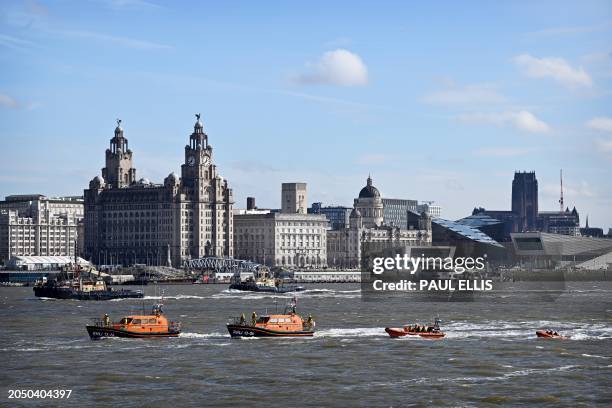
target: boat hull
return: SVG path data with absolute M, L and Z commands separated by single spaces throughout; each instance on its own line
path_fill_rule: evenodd
M 75 290 L 70 288 L 38 286 L 33 288 L 35 296 L 40 297 L 62 299 L 87 300 L 108 300 L 126 298 L 144 298 L 144 293 L 140 291 L 124 290 L 85 291 Z
M 271 286 L 267 286 L 245 283 L 234 283 L 229 286 L 229 289 L 235 290 L 246 291 L 260 292 L 275 293 L 282 293 L 297 292 L 305 290 L 305 288 L 301 286 L 292 285 L 276 287 Z
M 267 329 L 259 327 L 229 324 L 227 327 L 231 337 L 312 337 L 314 334 L 314 330 L 290 331 L 279 331 Z
M 564 339 L 568 339 L 568 337 L 560 335 L 556 335 L 547 333 L 543 330 L 535 331 L 538 338 L 557 339 L 563 340 Z
M 419 332 L 407 331 L 402 328 L 385 328 L 385 330 L 389 335 L 390 337 L 395 338 L 407 336 L 417 336 L 428 339 L 440 339 L 445 337 L 445 333 L 441 332 Z
M 115 329 L 110 327 L 90 326 L 86 326 L 88 334 L 92 340 L 95 340 L 105 338 L 119 337 L 122 338 L 148 338 L 171 337 L 177 337 L 180 333 L 180 331 L 165 332 L 157 333 L 141 333 L 133 332 L 122 330 Z

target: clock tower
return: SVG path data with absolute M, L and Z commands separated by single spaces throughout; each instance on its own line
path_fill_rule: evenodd
M 215 167 L 212 163 L 212 148 L 208 143 L 208 136 L 204 132 L 202 123 L 200 119 L 200 114 L 196 114 L 197 121 L 194 126 L 194 132 L 190 135 L 189 144 L 185 146 L 185 161 L 181 168 L 182 172 L 183 186 L 192 189 L 192 193 L 197 196 L 203 185 L 209 183 L 215 176 Z
M 124 136 L 123 130 L 121 126 L 121 119 L 117 119 L 117 126 L 114 133 L 114 137 L 110 141 L 110 147 L 106 151 L 106 157 L 105 166 L 102 170 L 102 176 L 106 181 L 110 185 L 115 188 L 120 188 L 127 187 L 136 181 L 136 170 L 132 164 L 132 152 L 128 146 L 128 141 Z
M 233 196 L 226 180 L 217 174 L 216 166 L 212 161 L 213 150 L 208 141 L 208 137 L 203 128 L 200 114 L 196 114 L 197 121 L 194 126 L 194 130 L 189 139 L 189 144 L 185 146 L 185 160 L 181 168 L 182 177 L 181 181 L 185 207 L 190 218 L 185 224 L 190 231 L 189 237 L 193 236 L 193 240 L 189 240 L 189 254 L 193 259 L 205 256 L 233 256 Z

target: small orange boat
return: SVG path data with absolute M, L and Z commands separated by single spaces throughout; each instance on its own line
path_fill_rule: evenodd
M 561 335 L 558 332 L 550 330 L 540 330 L 536 331 L 537 338 L 557 339 L 567 339 L 570 337 Z
M 239 317 L 233 318 L 233 322 L 226 324 L 231 337 L 313 337 L 315 330 L 315 322 L 310 314 L 306 320 L 296 313 L 296 298 L 286 307 L 284 314 L 274 314 L 259 316 L 253 311 L 250 322 L 247 322 L 244 314 Z
M 165 337 L 177 337 L 181 332 L 180 322 L 169 322 L 162 312 L 162 304 L 153 305 L 152 314 L 148 315 L 131 315 L 124 317 L 118 322 L 111 322 L 109 317 L 106 313 L 102 319 L 96 319 L 93 324 L 86 326 L 89 336 L 93 340 L 109 337 L 138 338 Z
M 435 319 L 435 322 L 433 326 L 408 325 L 401 328 L 390 328 L 388 327 L 384 329 L 388 333 L 390 337 L 395 338 L 407 336 L 419 336 L 423 338 L 432 339 L 440 339 L 445 337 L 445 333 L 441 331 L 439 324 L 442 322 L 438 319 Z

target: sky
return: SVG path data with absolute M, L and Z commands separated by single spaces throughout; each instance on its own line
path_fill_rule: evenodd
M 141 0 L 39 1 L 0 1 L 0 197 L 13 194 L 80 195 L 104 165 L 104 154 L 119 117 L 133 154 L 137 175 L 158 182 L 180 167 L 197 112 L 201 114 L 220 174 L 231 183 L 237 207 L 245 207 L 246 196 L 256 196 L 258 207 L 279 207 L 281 182 L 308 182 L 308 201 L 350 206 L 370 174 L 383 197 L 428 200 L 442 206 L 442 217 L 454 220 L 469 215 L 475 206 L 496 210 L 509 210 L 513 171 L 535 171 L 539 182 L 539 210 L 558 210 L 560 172 L 563 168 L 565 205 L 578 208 L 583 226 L 588 214 L 590 226 L 612 228 L 612 3 L 608 1 L 563 1 L 301 2 L 202 2 Z

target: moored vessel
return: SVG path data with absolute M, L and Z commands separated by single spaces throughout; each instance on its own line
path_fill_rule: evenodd
M 279 279 L 272 278 L 266 267 L 263 267 L 255 273 L 254 276 L 250 277 L 243 281 L 239 273 L 235 275 L 231 278 L 229 289 L 244 291 L 279 293 L 297 292 L 305 290 L 304 286 L 292 285 L 286 285 Z
M 101 278 L 100 273 L 92 269 L 84 271 L 82 267 L 75 262 L 75 265 L 70 265 L 64 268 L 58 277 L 54 278 L 41 280 L 36 282 L 33 288 L 35 296 L 40 297 L 62 299 L 89 300 L 107 300 L 125 298 L 144 298 L 143 291 L 123 289 L 116 290 L 108 286 L 105 280 Z
M 285 309 L 284 314 L 269 314 L 258 316 L 254 311 L 249 322 L 243 313 L 240 317 L 235 317 L 227 325 L 228 330 L 231 337 L 313 337 L 315 330 L 315 322 L 311 315 L 305 320 L 297 313 L 296 308 L 297 300 L 294 298 L 290 304 Z
M 441 319 L 436 318 L 433 325 L 425 326 L 420 325 L 416 324 L 412 325 L 408 325 L 401 328 L 392 328 L 388 327 L 384 329 L 389 335 L 390 337 L 394 338 L 408 336 L 418 336 L 423 338 L 432 339 L 440 339 L 445 337 L 445 333 L 441 331 L 440 327 Z
M 97 319 L 91 324 L 86 326 L 87 332 L 92 340 L 111 337 L 132 338 L 176 337 L 180 334 L 181 328 L 180 322 L 170 322 L 164 315 L 162 309 L 163 304 L 157 304 L 153 306 L 151 314 L 133 315 L 124 316 L 119 322 L 111 322 L 110 318 L 106 313 L 102 319 Z

